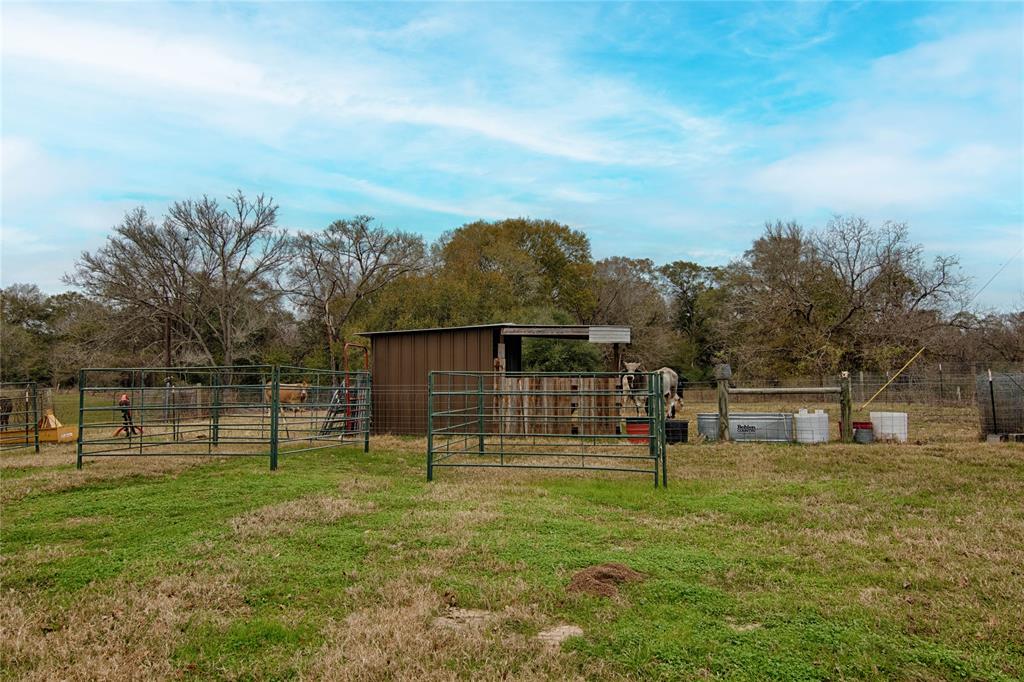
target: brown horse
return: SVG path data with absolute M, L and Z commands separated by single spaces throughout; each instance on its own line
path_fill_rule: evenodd
M 309 384 L 305 382 L 301 384 L 279 384 L 278 399 L 280 405 L 297 405 L 305 403 L 308 399 L 309 395 Z M 272 401 L 273 391 L 273 383 L 268 381 L 264 388 L 264 402 L 269 403 Z

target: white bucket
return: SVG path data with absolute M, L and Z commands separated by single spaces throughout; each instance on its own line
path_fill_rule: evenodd
M 806 409 L 802 409 L 794 415 L 794 429 L 797 442 L 810 444 L 829 442 L 829 427 L 828 414 L 822 410 L 817 410 L 813 413 L 809 413 Z
M 876 441 L 893 441 L 904 443 L 908 441 L 908 415 L 904 412 L 871 412 L 870 416 L 873 427 L 874 436 Z

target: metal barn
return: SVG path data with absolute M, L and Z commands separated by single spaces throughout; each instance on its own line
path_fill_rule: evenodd
M 374 434 L 425 435 L 427 427 L 427 378 L 430 371 L 522 371 L 522 339 L 527 338 L 551 338 L 612 344 L 614 363 L 617 370 L 623 346 L 630 343 L 630 327 L 624 326 L 555 325 L 521 325 L 510 323 L 491 324 L 459 327 L 370 332 L 359 334 L 370 339 L 372 376 L 373 430 Z

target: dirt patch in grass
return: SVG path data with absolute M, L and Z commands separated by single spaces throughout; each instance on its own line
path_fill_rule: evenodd
M 256 539 L 291 534 L 300 526 L 313 523 L 330 523 L 345 517 L 370 512 L 377 506 L 371 501 L 356 501 L 346 497 L 328 496 L 312 496 L 265 506 L 231 519 L 230 524 L 235 535 L 241 539 Z
M 563 624 L 543 630 L 537 634 L 536 639 L 548 646 L 557 648 L 568 638 L 581 636 L 585 633 L 579 626 L 573 625 Z
M 576 572 L 573 576 L 567 588 L 569 592 L 586 594 L 597 596 L 611 597 L 618 594 L 618 586 L 624 583 L 642 581 L 646 576 L 621 563 L 610 562 L 589 567 Z
M 470 670 L 474 679 L 613 679 L 618 676 L 601 662 L 585 663 L 572 653 L 565 653 L 523 633 L 535 627 L 544 617 L 528 606 L 511 605 L 499 611 L 484 611 L 446 606 L 443 598 L 426 585 L 402 577 L 381 587 L 374 605 L 355 611 L 343 620 L 331 622 L 325 630 L 326 642 L 303 673 L 304 678 L 339 680 L 453 680 L 466 679 Z M 452 625 L 439 625 L 439 619 L 451 619 Z
M 480 609 L 470 609 L 455 607 L 449 607 L 442 615 L 435 618 L 434 623 L 437 627 L 458 628 L 478 628 L 483 627 L 498 615 L 491 611 Z

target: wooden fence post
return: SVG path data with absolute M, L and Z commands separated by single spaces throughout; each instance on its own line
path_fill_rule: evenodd
M 848 443 L 853 441 L 852 408 L 851 383 L 849 372 L 844 371 L 841 376 L 840 385 L 841 431 L 841 440 Z
M 718 402 L 718 437 L 719 441 L 725 442 L 729 441 L 729 393 L 728 384 L 731 377 L 731 367 L 727 364 L 720 364 L 715 367 L 715 376 L 717 384 Z

